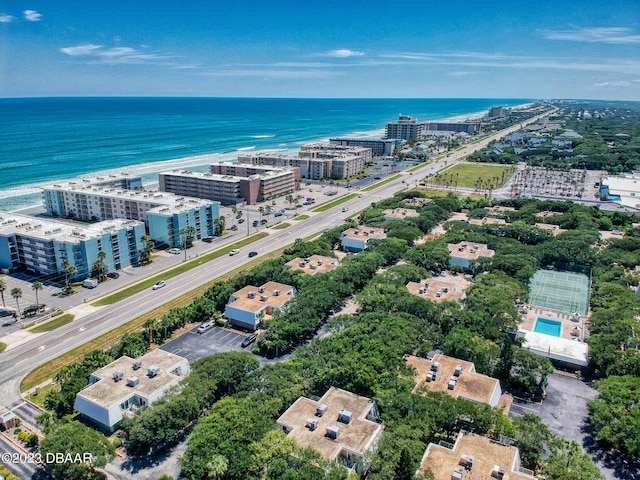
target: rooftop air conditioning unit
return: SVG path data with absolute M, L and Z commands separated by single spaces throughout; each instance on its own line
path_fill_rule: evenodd
M 260 295 L 260 299 L 262 302 L 266 302 L 268 298 L 268 296 L 264 294 L 262 294 Z
M 133 363 L 132 368 L 133 370 L 137 370 L 141 367 L 142 363 L 142 361 L 140 360 L 138 360 Z
M 148 367 L 148 376 L 151 378 L 155 377 L 160 372 L 160 368 L 158 366 L 152 365 Z
M 303 262 L 299 262 L 299 267 L 305 267 L 306 263 L 307 262 L 301 261 Z
M 260 288 L 258 289 L 260 293 L 263 293 L 265 290 L 263 286 L 260 286 L 262 287 L 258 287 Z
M 440 366 L 440 363 L 436 361 L 434 362 L 433 362 L 431 366 L 431 370 L 437 372 Z
M 338 421 L 345 424 L 349 424 L 351 420 L 353 415 L 351 411 L 341 409 L 338 415 Z
M 309 268 L 312 270 L 318 269 L 316 268 L 318 267 L 314 264 L 310 264 Z
M 452 380 L 451 379 L 448 383 L 448 390 L 454 390 L 456 385 L 456 381 Z
M 436 372 L 432 372 L 434 371 L 430 372 L 426 375 L 426 382 L 431 382 L 436 380 L 437 376 Z
M 127 379 L 127 386 L 130 387 L 134 387 L 138 385 L 139 383 L 139 378 L 136 376 L 132 376 Z
M 457 377 L 458 377 L 461 375 L 463 368 L 463 366 L 461 365 L 457 365 L 455 368 L 454 372 L 454 376 Z
M 113 374 L 113 378 L 115 382 L 116 382 L 120 381 L 123 377 L 124 376 L 123 372 L 119 371 L 115 371 Z
M 338 437 L 340 432 L 340 428 L 339 427 L 334 425 L 331 425 L 327 427 L 326 432 L 326 436 L 332 440 L 336 440 Z
M 320 404 L 316 409 L 315 415 L 318 417 L 322 417 L 326 412 L 328 408 L 329 407 L 325 404 Z
M 504 476 L 506 473 L 506 469 L 498 465 L 494 465 L 491 475 L 491 477 L 496 479 L 498 480 L 502 480 Z
M 277 289 L 273 291 L 273 295 L 275 296 L 279 296 L 281 292 L 279 292 L 281 291 Z
M 306 421 L 305 427 L 309 429 L 309 431 L 313 431 L 317 428 L 318 424 L 318 420 L 314 418 L 307 418 Z
M 462 468 L 456 467 L 452 473 L 451 478 L 451 480 L 459 480 L 463 479 L 464 475 L 464 471 Z
M 247 293 L 247 298 L 251 299 L 255 298 L 255 292 L 251 291 Z
M 419 289 L 419 293 L 422 294 L 426 293 L 426 288 L 424 287 L 420 287 Z
M 317 264 L 319 265 L 319 266 L 323 264 L 323 261 L 322 260 L 318 260 Z

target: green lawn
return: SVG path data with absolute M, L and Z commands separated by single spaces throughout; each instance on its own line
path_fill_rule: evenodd
M 357 197 L 357 194 L 350 194 L 345 196 L 316 208 L 311 211 L 316 212 L 322 212 L 326 211 L 347 201 Z
M 429 183 L 446 183 L 451 182 L 459 187 L 476 188 L 481 181 L 483 185 L 490 183 L 492 188 L 500 188 L 515 172 L 515 167 L 511 166 L 491 165 L 467 163 L 462 163 L 442 171 L 428 179 Z M 481 188 L 488 188 L 484 186 Z
M 194 258 L 171 269 L 148 278 L 136 284 L 128 286 L 124 289 L 106 297 L 104 297 L 91 304 L 95 306 L 99 306 L 110 305 L 133 295 L 153 286 L 158 280 L 167 280 L 215 259 L 228 254 L 232 250 L 236 248 L 241 248 L 269 235 L 263 231 L 243 239 L 210 253 Z
M 73 321 L 74 317 L 72 314 L 66 314 L 54 318 L 39 325 L 29 330 L 32 333 L 41 333 L 51 331 Z
M 293 220 L 297 221 L 304 220 L 305 220 L 311 217 L 308 216 L 310 215 L 304 214 L 297 216 L 293 218 Z
M 374 190 L 374 189 L 386 184 L 403 176 L 398 174 L 376 183 L 368 187 L 362 189 L 362 191 L 369 191 Z
M 41 387 L 39 396 L 34 393 L 29 395 L 29 400 L 33 403 L 39 406 L 44 409 L 44 400 L 47 394 L 53 390 L 57 390 L 59 388 L 54 383 L 50 383 L 42 387 Z
M 6 349 L 7 345 L 4 343 L 0 342 L 0 353 L 1 353 Z

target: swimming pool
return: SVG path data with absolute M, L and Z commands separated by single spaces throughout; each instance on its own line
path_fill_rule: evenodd
M 557 337 L 561 337 L 562 323 L 558 321 L 551 320 L 546 318 L 538 317 L 534 329 L 535 332 Z

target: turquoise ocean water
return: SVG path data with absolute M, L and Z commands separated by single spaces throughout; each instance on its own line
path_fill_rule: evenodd
M 177 168 L 205 171 L 209 162 L 235 160 L 239 154 L 249 151 L 270 150 L 292 155 L 305 143 L 343 136 L 367 138 L 382 136 L 386 122 L 394 120 L 400 113 L 416 117 L 419 121 L 456 120 L 479 117 L 495 105 L 514 106 L 530 103 L 529 99 L 261 99 L 239 98 L 30 98 L 26 99 L 0 99 L 0 211 L 11 211 L 41 204 L 40 187 L 60 180 L 94 176 L 100 174 L 123 172 L 142 176 L 145 182 L 157 181 L 157 172 Z

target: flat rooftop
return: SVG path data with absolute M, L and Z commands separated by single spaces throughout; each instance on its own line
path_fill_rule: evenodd
M 487 404 L 491 404 L 496 389 L 500 389 L 499 380 L 475 372 L 474 363 L 439 354 L 435 354 L 432 360 L 409 355 L 404 358 L 407 365 L 413 367 L 416 373 L 416 385 L 414 389 L 414 393 L 424 388 L 431 392 L 444 392 L 455 398 L 461 398 Z M 457 366 L 462 366 L 462 371 L 453 390 L 448 390 L 448 384 Z M 436 381 L 427 382 L 426 378 L 431 369 L 434 362 L 439 362 Z
M 430 469 L 434 476 L 434 480 L 451 480 L 457 477 L 452 476 L 456 469 L 461 469 L 464 474 L 457 478 L 466 479 L 493 479 L 492 474 L 496 468 L 503 468 L 505 472 L 503 480 L 534 480 L 533 472 L 525 470 L 520 471 L 520 461 L 519 450 L 515 447 L 502 445 L 482 436 L 461 431 L 452 449 L 432 443 L 428 444 L 419 469 L 421 473 Z M 473 465 L 469 471 L 465 470 L 466 459 L 473 456 Z
M 464 241 L 456 244 L 448 244 L 448 248 L 452 257 L 463 258 L 469 260 L 476 260 L 480 258 L 494 257 L 495 251 L 488 248 L 486 244 L 471 243 L 471 242 Z
M 409 282 L 406 286 L 410 293 L 419 297 L 436 302 L 449 301 L 460 301 L 466 296 L 465 291 L 470 287 L 471 283 L 468 279 L 461 275 L 454 275 L 447 273 L 436 277 L 435 276 L 420 282 Z
M 124 228 L 131 228 L 137 225 L 144 225 L 140 222 L 135 220 L 119 219 L 107 220 L 91 224 L 72 224 L 59 220 L 0 212 L 0 234 L 7 235 L 18 234 L 25 236 L 47 240 L 57 240 L 63 242 L 76 243 L 120 230 Z
M 540 218 L 547 218 L 559 215 L 563 215 L 562 214 L 561 212 L 549 211 L 541 211 L 543 212 L 538 212 L 533 215 Z
M 237 291 L 231 297 L 236 299 L 228 304 L 235 308 L 255 313 L 262 311 L 265 307 L 280 308 L 294 298 L 292 291 L 295 287 L 277 282 L 266 282 L 263 286 L 259 287 L 248 285 Z
M 347 238 L 364 240 L 371 239 L 382 239 L 386 238 L 386 234 L 384 229 L 375 227 L 361 226 L 356 228 L 350 228 L 342 232 L 342 238 L 347 237 Z
M 405 218 L 415 218 L 419 217 L 419 213 L 416 210 L 408 208 L 397 208 L 393 209 L 387 209 L 383 211 L 383 215 L 385 219 L 401 220 Z
M 468 222 L 470 224 L 479 226 L 490 225 L 505 225 L 508 223 L 504 219 L 500 218 L 490 217 L 484 217 L 481 219 L 469 219 Z
M 311 257 L 305 258 L 298 257 L 286 263 L 285 266 L 294 271 L 302 271 L 309 275 L 314 275 L 320 273 L 325 273 L 335 269 L 340 265 L 336 258 L 318 255 L 312 255 Z
M 432 203 L 433 203 L 433 200 L 428 198 L 418 197 L 413 197 L 415 198 L 405 199 L 403 202 L 404 205 L 416 207 L 421 207 L 427 204 Z
M 516 209 L 512 207 L 501 206 L 495 205 L 497 206 L 489 207 L 485 207 L 485 210 L 487 210 L 488 214 L 493 215 L 503 215 L 508 213 L 517 211 Z
M 325 458 L 331 460 L 335 460 L 343 449 L 361 455 L 374 448 L 375 444 L 383 429 L 382 425 L 366 418 L 369 413 L 376 405 L 372 400 L 347 391 L 332 387 L 317 401 L 302 397 L 298 398 L 282 415 L 277 421 L 278 425 L 286 428 L 290 435 L 300 446 L 313 448 Z M 338 421 L 338 415 L 342 409 L 352 413 L 352 420 L 347 424 Z M 328 426 L 337 426 L 340 430 L 337 439 L 333 440 L 325 435 Z M 307 419 L 317 420 L 317 427 L 313 431 L 306 427 Z M 322 404 L 327 406 L 326 412 L 320 417 L 316 416 L 316 409 Z
M 94 372 L 91 376 L 101 379 L 80 391 L 78 395 L 106 408 L 119 403 L 125 399 L 130 398 L 134 392 L 148 398 L 158 391 L 163 390 L 180 378 L 188 372 L 174 372 L 177 368 L 184 364 L 186 358 L 158 349 L 149 352 L 140 358 L 141 365 L 138 370 L 133 370 L 135 359 L 127 356 L 123 356 Z M 159 367 L 159 373 L 153 377 L 148 377 L 148 369 L 151 365 Z M 138 377 L 139 383 L 132 388 L 126 384 L 129 377 Z M 116 383 L 113 377 L 115 371 L 123 373 L 123 378 Z
M 554 236 L 559 234 L 565 232 L 566 230 L 559 227 L 559 225 L 543 223 L 535 223 L 534 226 L 540 229 L 545 230 L 551 232 Z

